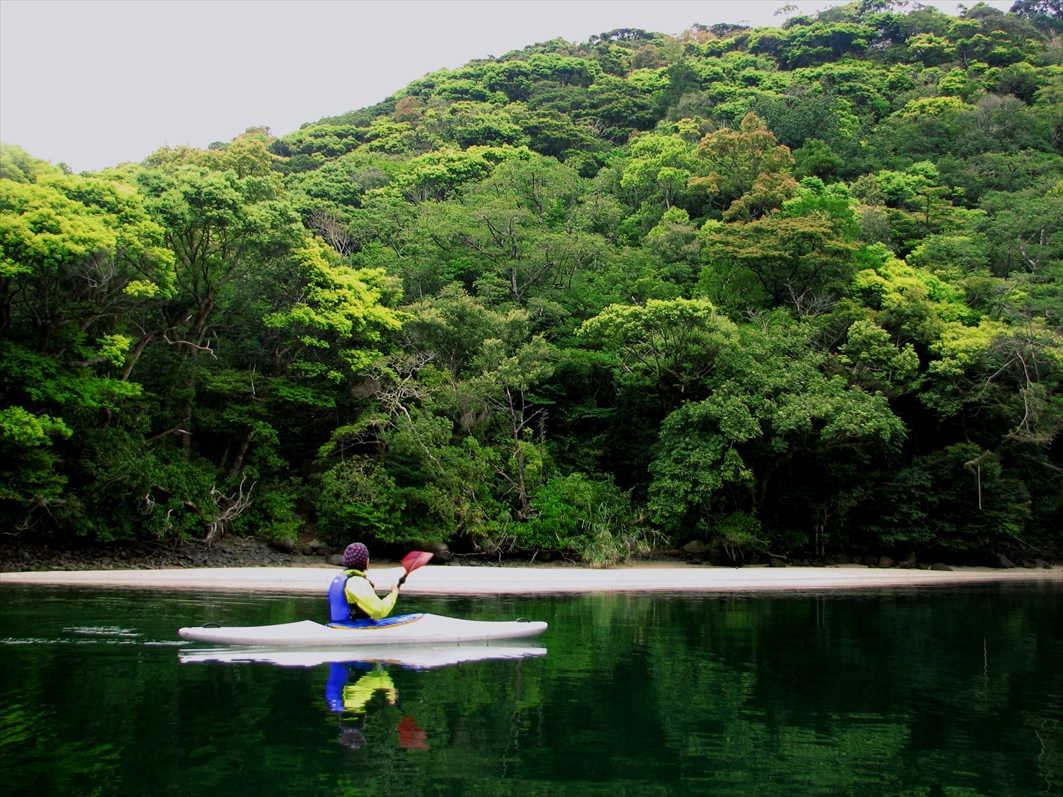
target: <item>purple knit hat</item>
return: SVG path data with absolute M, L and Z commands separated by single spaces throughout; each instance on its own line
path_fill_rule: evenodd
M 351 543 L 345 550 L 343 556 L 343 563 L 345 569 L 365 570 L 369 560 L 369 553 L 367 547 L 361 543 Z

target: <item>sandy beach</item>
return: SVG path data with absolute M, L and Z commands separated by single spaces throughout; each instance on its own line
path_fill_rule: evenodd
M 1037 569 L 1000 569 L 958 567 L 950 571 L 907 569 L 879 569 L 856 565 L 775 568 L 752 566 L 738 568 L 644 563 L 604 570 L 570 567 L 472 567 L 426 566 L 412 573 L 402 591 L 410 595 L 561 594 L 597 592 L 682 593 L 803 592 L 946 586 L 1025 582 L 1063 585 L 1063 568 Z M 333 566 L 289 567 L 195 568 L 159 570 L 104 570 L 0 573 L 1 585 L 30 584 L 161 589 L 299 593 L 324 593 L 339 569 Z M 387 591 L 402 573 L 401 567 L 373 568 L 370 575 L 379 591 Z

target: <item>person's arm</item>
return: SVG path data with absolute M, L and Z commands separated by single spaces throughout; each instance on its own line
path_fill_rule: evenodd
M 393 589 L 389 595 L 382 599 L 378 597 L 374 589 L 366 579 L 356 576 L 347 580 L 345 592 L 350 603 L 354 603 L 374 620 L 379 620 L 388 616 L 394 607 L 398 596 L 397 588 Z

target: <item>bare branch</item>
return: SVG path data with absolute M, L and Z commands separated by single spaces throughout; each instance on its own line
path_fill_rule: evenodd
M 214 351 L 209 344 L 205 346 L 196 344 L 190 341 L 184 340 L 171 340 L 165 332 L 161 337 L 165 343 L 176 346 L 179 345 L 186 346 L 195 350 L 201 351 L 205 351 L 217 360 L 217 357 Z
M 210 494 L 220 511 L 207 525 L 208 532 L 204 539 L 204 544 L 208 547 L 212 545 L 215 540 L 224 534 L 229 524 L 251 504 L 251 493 L 257 482 L 253 482 L 244 495 L 244 484 L 247 478 L 246 473 L 241 479 L 236 495 L 231 497 L 225 495 L 215 487 L 211 488 Z

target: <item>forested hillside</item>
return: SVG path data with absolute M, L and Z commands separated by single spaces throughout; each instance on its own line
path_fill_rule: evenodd
M 866 0 L 808 16 L 780 16 L 780 27 L 697 26 L 677 36 L 618 29 L 578 44 L 556 40 L 425 76 L 373 107 L 313 123 L 278 139 L 263 127 L 207 149 L 161 149 L 144 162 L 76 176 L 5 144 L 0 197 L 0 526 L 19 539 L 217 539 L 226 532 L 293 539 L 303 528 L 334 544 L 444 539 L 456 547 L 502 551 L 568 550 L 605 562 L 635 548 L 702 540 L 736 558 L 765 552 L 817 558 L 840 549 L 989 551 L 1063 548 L 1063 27 L 1058 0 L 1021 0 L 1006 14 L 979 3 L 956 18 L 927 8 Z

